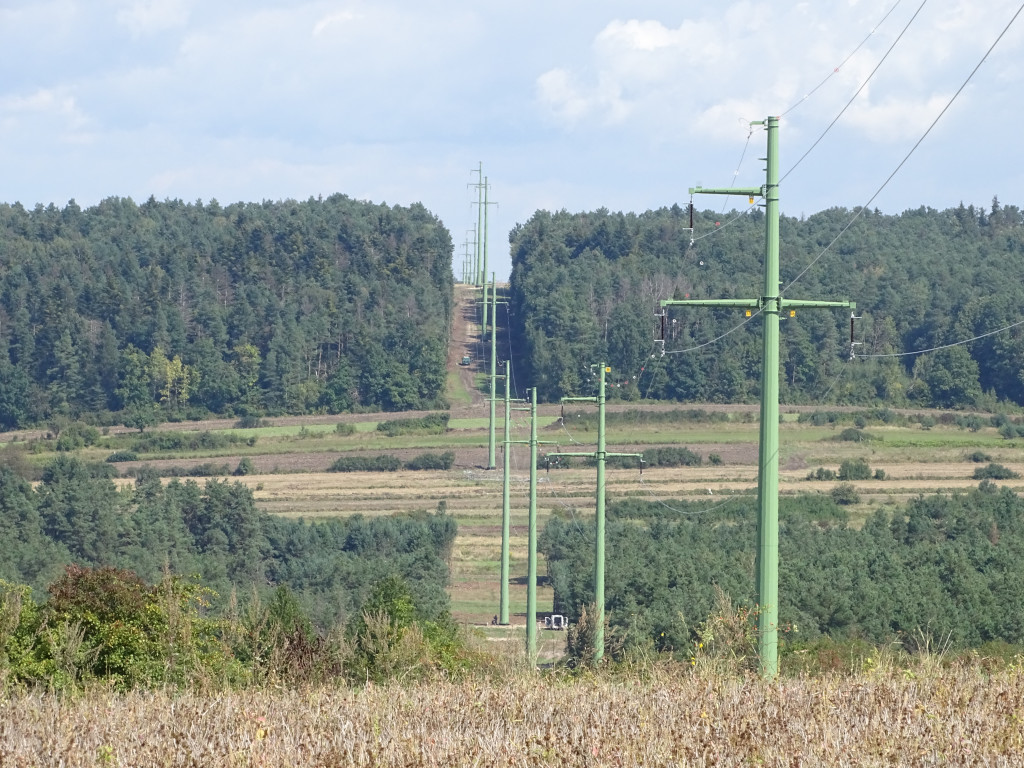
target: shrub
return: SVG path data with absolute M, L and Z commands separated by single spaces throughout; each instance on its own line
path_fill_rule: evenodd
M 249 429 L 267 427 L 273 426 L 270 421 L 259 416 L 251 414 L 243 415 L 234 425 L 234 428 L 241 429 Z
M 970 414 L 962 419 L 963 428 L 965 428 L 972 432 L 978 432 L 984 425 L 981 417 L 976 414 Z
M 67 652 L 69 640 L 76 647 L 77 675 L 110 680 L 118 690 L 160 682 L 184 682 L 199 668 L 222 664 L 224 660 L 215 632 L 215 623 L 199 617 L 198 611 L 206 604 L 207 590 L 170 576 L 156 586 L 149 586 L 132 571 L 106 566 L 94 569 L 70 565 L 65 574 L 49 587 L 50 600 L 44 607 L 45 624 L 63 629 L 66 637 L 58 638 L 52 633 L 39 633 L 40 655 L 52 663 L 42 666 L 52 676 L 61 672 L 59 663 L 62 650 Z
M 872 440 L 874 437 L 868 433 L 860 429 L 853 427 L 845 429 L 833 439 L 838 441 L 857 442 L 863 442 Z
M 971 453 L 966 456 L 966 460 L 976 463 L 983 463 L 991 461 L 991 455 L 979 450 Z
M 879 468 L 874 471 L 874 479 L 879 480 L 883 480 L 886 478 L 886 474 L 883 469 Z
M 444 434 L 447 430 L 450 417 L 450 413 L 444 412 L 442 413 L 433 413 L 417 418 L 399 419 L 380 422 L 377 426 L 377 431 L 383 432 L 390 437 L 413 433 L 428 434 Z
M 1001 480 L 1021 477 L 1019 473 L 997 463 L 990 463 L 984 467 L 980 467 L 976 468 L 973 474 L 974 479 L 982 479 Z
M 70 451 L 96 444 L 100 438 L 100 432 L 96 427 L 79 422 L 74 422 L 65 426 L 60 430 L 56 445 L 56 451 Z
M 425 452 L 415 457 L 404 464 L 404 468 L 408 470 L 450 470 L 454 464 L 455 454 L 451 450 L 443 453 L 439 453 Z
M 133 449 L 140 453 L 154 453 L 168 451 L 190 451 L 214 449 L 220 449 L 241 444 L 252 446 L 256 444 L 257 440 L 255 436 L 244 437 L 239 435 L 220 433 L 212 433 L 208 431 L 196 432 L 172 432 L 164 431 L 138 435 L 133 442 Z
M 721 457 L 718 453 L 709 453 L 707 459 L 709 465 L 716 466 L 722 465 L 723 461 Z
M 389 453 L 376 456 L 344 456 L 340 457 L 328 467 L 327 471 L 336 472 L 393 472 L 402 468 L 402 461 Z
M 342 436 L 350 436 L 356 434 L 356 424 L 339 422 L 336 426 L 335 429 L 336 434 Z
M 159 477 L 209 477 L 226 476 L 231 474 L 231 470 L 228 464 L 223 463 L 205 462 L 189 466 L 177 466 L 157 468 L 146 466 L 131 468 L 125 472 L 125 476 L 134 477 L 140 479 L 152 476 Z
M 134 451 L 126 450 L 120 450 L 109 455 L 105 460 L 106 462 L 111 463 L 129 462 L 138 460 L 138 456 Z
M 819 467 L 808 473 L 807 478 L 808 480 L 831 481 L 836 479 L 836 472 L 830 469 Z
M 1024 435 L 1024 428 L 1008 422 L 1001 425 L 998 430 L 1000 435 L 1005 439 L 1009 440 Z
M 243 457 L 236 468 L 233 473 L 234 476 L 242 476 L 252 474 L 255 472 L 255 467 L 251 459 L 247 457 Z
M 702 462 L 701 456 L 685 447 L 670 446 L 666 447 L 648 449 L 643 452 L 643 461 L 645 467 L 657 467 L 700 466 Z M 640 459 L 636 457 L 613 457 L 607 460 L 608 465 L 623 468 L 640 468 Z M 591 465 L 596 465 L 596 459 L 589 459 L 587 463 Z
M 844 481 L 857 480 L 865 480 L 871 478 L 871 470 L 868 463 L 864 458 L 845 460 L 841 463 L 837 478 Z
M 835 503 L 841 505 L 849 505 L 859 503 L 860 499 L 855 487 L 849 483 L 841 483 L 833 488 L 830 494 Z

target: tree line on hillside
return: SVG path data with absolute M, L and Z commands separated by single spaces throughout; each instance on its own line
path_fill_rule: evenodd
M 112 424 L 118 418 L 143 426 L 159 418 L 219 414 L 337 412 L 361 408 L 397 410 L 435 406 L 443 400 L 447 343 L 453 299 L 450 234 L 421 204 L 403 207 L 356 201 L 341 194 L 304 201 L 220 204 L 110 198 L 86 210 L 71 201 L 64 208 L 0 204 L 0 429 L 13 429 L 63 416 L 87 416 Z
M 857 639 L 878 643 L 902 641 L 909 646 L 929 638 L 958 647 L 976 647 L 988 642 L 1024 643 L 1024 501 L 1015 492 L 984 479 L 977 489 L 965 494 L 919 497 L 902 508 L 878 509 L 859 530 L 847 524 L 845 512 L 831 497 L 814 495 L 780 499 L 779 616 L 784 641 L 791 644 L 822 637 Z M 606 534 L 606 610 L 610 622 L 630 641 L 679 652 L 689 649 L 701 626 L 720 608 L 719 591 L 746 610 L 755 611 L 756 500 L 739 498 L 709 511 L 701 503 L 679 501 L 668 504 L 630 500 L 609 504 Z M 554 516 L 539 539 L 554 591 L 554 609 L 575 621 L 593 600 L 594 524 Z
M 373 584 L 393 573 L 405 580 L 417 605 L 428 617 L 447 610 L 448 561 L 456 532 L 455 519 L 441 511 L 404 516 L 334 518 L 314 524 L 272 516 L 257 509 L 251 491 L 240 483 L 212 480 L 201 486 L 192 480 L 163 485 L 155 472 L 143 473 L 132 487 L 119 491 L 111 478 L 111 465 L 86 463 L 72 455 L 61 455 L 46 466 L 40 482 L 34 486 L 6 466 L 0 466 L 0 538 L 6 542 L 5 556 L 0 562 L 0 579 L 28 585 L 39 593 L 59 577 L 65 566 L 128 568 L 147 582 L 156 583 L 167 573 L 196 578 L 215 593 L 214 603 L 222 609 L 233 598 L 244 603 L 260 595 L 266 599 L 278 586 L 287 586 L 317 626 L 328 627 L 342 620 L 361 605 Z
M 512 345 L 543 400 L 588 393 L 593 387 L 588 366 L 605 360 L 612 368 L 610 397 L 734 402 L 755 400 L 760 389 L 761 325 L 757 316 L 745 324 L 742 310 L 683 308 L 669 310 L 664 355 L 656 342 L 658 301 L 665 299 L 755 298 L 763 287 L 764 213 L 755 208 L 745 215 L 696 212 L 692 234 L 688 212 L 677 205 L 639 214 L 611 213 L 605 209 L 583 213 L 539 211 L 510 234 L 512 261 L 510 293 Z M 885 355 L 931 349 L 983 335 L 1021 321 L 1017 275 L 1024 269 L 1024 216 L 1018 207 L 994 202 L 989 210 L 964 205 L 941 211 L 924 207 L 895 216 L 864 209 L 851 225 L 855 211 L 835 207 L 804 218 L 781 217 L 781 278 L 787 297 L 857 301 L 857 355 Z M 915 356 L 850 359 L 849 312 L 819 309 L 800 311 L 782 321 L 780 392 L 786 403 L 816 402 L 826 395 L 836 403 L 961 408 L 1003 400 L 1024 405 L 1024 381 L 1018 361 L 1024 356 L 1024 325 L 959 346 Z

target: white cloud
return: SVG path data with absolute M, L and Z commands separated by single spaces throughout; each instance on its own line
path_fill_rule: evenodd
M 134 0 L 118 10 L 115 16 L 117 23 L 127 27 L 133 36 L 137 37 L 186 26 L 190 15 L 190 5 L 188 0 Z
M 39 89 L 27 95 L 14 95 L 0 98 L 0 119 L 7 130 L 27 129 L 49 133 L 55 132 L 67 136 L 84 130 L 90 122 L 77 104 L 74 96 L 61 89 Z
M 878 103 L 872 103 L 868 100 L 855 102 L 845 116 L 849 124 L 858 129 L 870 140 L 878 142 L 904 142 L 921 137 L 949 101 L 951 94 L 935 94 L 924 100 L 919 100 L 900 98 L 890 98 Z
M 329 27 L 333 25 L 345 24 L 359 18 L 359 15 L 348 10 L 333 13 L 321 18 L 314 24 L 312 33 L 314 37 L 320 35 Z

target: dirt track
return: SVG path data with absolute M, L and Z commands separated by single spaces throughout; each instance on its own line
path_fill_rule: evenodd
M 472 286 L 459 284 L 455 289 L 455 305 L 453 313 L 453 326 L 450 335 L 447 363 L 448 373 L 455 373 L 460 387 L 470 397 L 472 406 L 478 406 L 484 402 L 483 394 L 474 386 L 475 374 L 482 360 L 482 341 L 478 319 L 477 292 Z M 459 363 L 467 354 L 473 362 L 468 366 L 464 366 Z M 450 399 L 457 402 L 461 399 L 456 393 L 449 392 Z

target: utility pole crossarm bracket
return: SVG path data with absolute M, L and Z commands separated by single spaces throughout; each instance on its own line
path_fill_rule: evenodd
M 659 303 L 662 308 L 677 306 L 694 306 L 758 308 L 760 305 L 760 299 L 688 299 L 686 300 L 661 300 Z
M 662 300 L 658 303 L 662 308 L 680 306 L 731 307 L 760 308 L 766 302 L 762 299 L 690 299 L 688 300 Z M 851 301 L 830 301 L 802 300 L 778 298 L 780 310 L 784 308 L 845 308 L 856 309 L 856 303 Z
M 709 194 L 754 197 L 765 197 L 766 186 L 743 188 L 706 188 L 698 186 L 689 188 L 689 194 Z
M 856 303 L 852 301 L 827 301 L 805 300 L 796 300 L 784 298 L 780 300 L 781 307 L 790 308 L 827 308 L 831 307 L 856 309 Z

